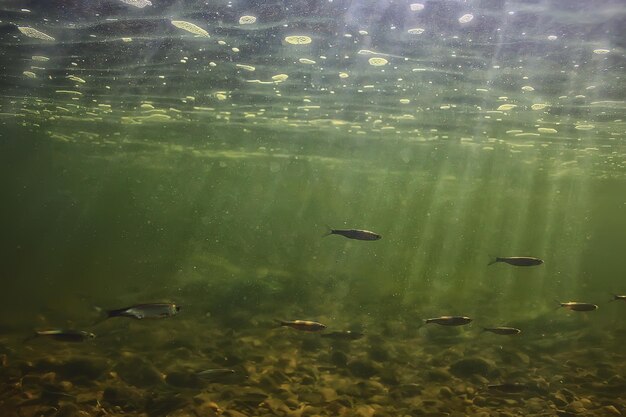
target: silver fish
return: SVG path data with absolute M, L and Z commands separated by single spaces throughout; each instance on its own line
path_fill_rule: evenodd
M 626 301 L 626 295 L 621 295 L 613 294 L 613 299 L 611 301 L 621 300 L 622 301 Z
M 136 319 L 151 319 L 166 318 L 174 316 L 179 312 L 181 307 L 173 303 L 149 303 L 145 304 L 140 304 L 124 308 L 107 311 L 107 318 L 118 317 L 128 317 Z
M 87 340 L 95 338 L 95 334 L 88 332 L 79 330 L 65 329 L 51 329 L 49 330 L 42 330 L 36 331 L 34 335 L 29 339 L 37 337 L 45 337 L 53 339 L 58 341 L 71 342 L 83 342 Z
M 303 320 L 295 320 L 291 321 L 277 320 L 280 326 L 290 327 L 297 330 L 310 332 L 314 332 L 323 331 L 327 326 L 321 323 L 313 321 Z
M 484 331 L 487 331 L 495 334 L 502 335 L 516 335 L 521 333 L 521 330 L 516 328 L 508 327 L 494 327 L 492 328 L 483 328 Z
M 574 301 L 566 302 L 559 302 L 557 301 L 561 307 L 567 308 L 568 309 L 572 311 L 584 312 L 591 311 L 598 309 L 598 306 L 594 304 L 579 302 L 572 302 Z
M 378 240 L 382 238 L 382 236 L 374 232 L 366 230 L 352 229 L 330 229 L 328 233 L 323 236 L 327 236 L 333 234 L 340 235 L 351 239 L 371 241 Z
M 469 324 L 472 320 L 471 318 L 464 316 L 443 316 L 435 318 L 431 318 L 424 320 L 425 324 L 434 323 L 439 325 L 452 326 L 457 326 Z
M 215 379 L 234 374 L 236 370 L 221 368 L 215 369 L 209 369 L 202 371 L 196 373 L 196 376 L 206 379 Z
M 501 262 L 516 266 L 533 266 L 540 265 L 544 263 L 544 261 L 538 258 L 532 257 L 497 257 L 487 265 L 490 265 Z

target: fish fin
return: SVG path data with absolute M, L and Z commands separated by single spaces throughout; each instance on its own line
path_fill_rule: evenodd
M 327 231 L 324 235 L 321 236 L 324 237 L 325 237 L 333 234 L 333 230 L 330 226 L 326 225 Z
M 618 300 L 618 296 L 616 294 L 612 293 L 609 294 L 612 296 L 612 299 L 608 301 L 611 302 Z
M 273 320 L 276 326 L 277 327 L 281 327 L 285 325 L 285 321 L 283 320 L 277 319 L 275 319 Z
M 488 266 L 492 265 L 498 262 L 499 262 L 499 258 L 496 256 L 488 255 L 489 257 L 489 263 L 486 265 Z
M 554 310 L 557 310 L 563 307 L 562 303 L 557 299 L 555 297 L 554 301 L 558 304 L 558 307 Z

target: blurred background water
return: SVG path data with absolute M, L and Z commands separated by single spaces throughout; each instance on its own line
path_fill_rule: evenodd
M 579 326 L 594 327 L 623 342 L 623 309 L 621 303 L 606 304 L 612 294 L 625 292 L 623 254 L 626 247 L 625 34 L 626 10 L 622 1 L 396 1 L 390 0 L 326 1 L 151 1 L 9 1 L 0 5 L 0 217 L 2 221 L 0 323 L 5 332 L 22 333 L 39 326 L 90 325 L 95 305 L 119 307 L 132 303 L 163 300 L 181 303 L 186 316 L 200 322 L 211 316 L 220 326 L 251 327 L 252 318 L 322 318 L 331 324 L 376 329 L 389 320 L 411 323 L 442 314 L 470 315 L 480 326 L 537 320 L 572 321 L 553 300 L 595 302 L 601 308 Z M 328 227 L 372 229 L 384 237 L 378 242 L 364 242 L 323 235 Z M 491 256 L 537 256 L 546 262 L 540 267 L 486 266 Z

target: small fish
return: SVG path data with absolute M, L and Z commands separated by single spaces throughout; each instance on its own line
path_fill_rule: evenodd
M 382 236 L 374 232 L 366 230 L 352 229 L 331 229 L 330 227 L 328 233 L 324 235 L 324 237 L 332 234 L 341 235 L 350 239 L 363 240 L 369 241 L 378 240 L 382 238 Z
M 202 371 L 196 373 L 196 376 L 207 379 L 215 379 L 234 374 L 236 370 L 222 368 L 219 368 L 215 369 L 209 369 Z
M 321 337 L 330 338 L 338 340 L 357 340 L 365 336 L 363 333 L 347 330 L 349 331 L 337 331 L 329 333 L 325 333 L 321 335 Z
M 33 336 L 27 339 L 28 340 L 39 337 L 45 337 L 50 338 L 54 340 L 66 342 L 83 342 L 87 340 L 95 338 L 95 334 L 88 332 L 79 330 L 65 329 L 52 329 L 48 330 L 44 330 L 36 331 Z
M 528 387 L 526 385 L 518 383 L 504 383 L 500 384 L 492 384 L 487 386 L 488 389 L 491 390 L 503 392 L 508 393 L 518 393 L 527 390 Z
M 472 320 L 471 318 L 464 316 L 443 316 L 435 318 L 431 318 L 424 320 L 424 324 L 434 323 L 439 325 L 452 326 L 457 326 L 469 324 Z
M 487 265 L 491 265 L 496 263 L 501 262 L 516 266 L 533 266 L 540 265 L 544 263 L 544 261 L 538 258 L 532 257 L 496 257 Z
M 301 320 L 286 321 L 282 320 L 277 320 L 280 326 L 290 327 L 297 330 L 311 332 L 316 332 L 324 330 L 327 326 L 321 323 L 313 321 Z
M 151 319 L 166 318 L 174 316 L 179 312 L 181 307 L 173 303 L 148 303 L 146 304 L 141 304 L 119 309 L 111 310 L 106 311 L 107 318 L 118 317 L 128 317 L 138 319 Z
M 508 327 L 495 327 L 493 328 L 483 328 L 483 331 L 487 331 L 495 334 L 502 335 L 516 335 L 521 333 L 521 330 L 516 328 Z
M 572 311 L 584 312 L 589 311 L 593 311 L 599 308 L 598 307 L 598 306 L 594 304 L 569 301 L 571 302 L 561 302 L 557 301 L 557 302 L 560 306 L 568 309 Z
M 613 294 L 613 299 L 611 301 L 621 300 L 622 301 L 626 301 L 626 295 L 621 295 Z

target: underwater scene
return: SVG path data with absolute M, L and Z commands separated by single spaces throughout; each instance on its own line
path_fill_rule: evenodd
M 3 0 L 0 4 L 0 392 L 0 416 L 277 417 L 548 416 L 626 416 L 626 3 L 622 0 Z

